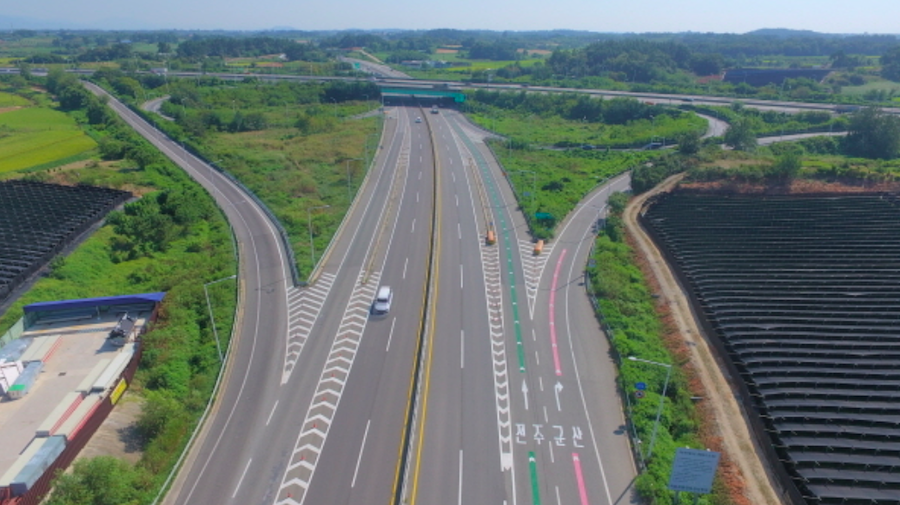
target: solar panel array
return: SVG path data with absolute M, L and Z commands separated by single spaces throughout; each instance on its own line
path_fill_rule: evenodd
M 715 345 L 731 359 L 730 370 L 740 375 L 745 405 L 758 413 L 754 428 L 762 443 L 767 437 L 773 446 L 765 448 L 794 494 L 810 504 L 900 504 L 900 223 L 900 203 L 890 196 L 730 197 L 678 192 L 658 198 L 643 216 L 644 223 L 691 291 L 691 296 Z
M 111 210 L 131 197 L 131 193 L 117 190 L 87 186 L 65 186 L 25 181 L 9 181 L 0 183 L 0 300 L 6 298 L 10 292 L 43 266 L 62 250 L 75 238 L 101 219 Z

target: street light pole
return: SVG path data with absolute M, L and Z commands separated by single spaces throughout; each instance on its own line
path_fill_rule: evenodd
M 214 317 L 208 292 L 208 286 L 227 280 L 236 278 L 236 275 L 232 275 L 221 279 L 204 284 L 204 290 L 209 313 L 219 356 L 220 362 L 225 360 L 224 359 L 218 335 Z
M 354 158 L 352 159 L 347 159 L 346 162 L 347 184 L 348 202 L 352 202 L 351 189 L 350 161 L 364 161 L 364 158 Z
M 315 257 L 315 251 L 311 223 L 311 211 L 313 210 L 329 208 L 331 205 L 324 205 L 322 206 L 316 206 L 307 208 L 308 220 L 308 227 L 310 240 L 311 254 L 312 264 L 314 269 L 316 260 Z
M 658 426 L 665 397 L 667 391 L 667 387 L 670 377 L 672 365 L 638 358 L 629 355 L 628 359 L 632 361 L 647 363 L 667 368 L 667 373 L 657 412 L 648 452 L 646 459 L 650 459 L 651 458 L 657 432 Z

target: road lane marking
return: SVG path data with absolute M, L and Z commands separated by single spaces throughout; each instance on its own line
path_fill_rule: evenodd
M 561 411 L 560 395 L 559 393 L 563 390 L 563 386 L 558 380 L 554 388 L 555 395 L 558 411 Z
M 416 219 L 414 218 L 412 222 L 412 224 L 411 233 L 415 234 L 415 229 Z
M 460 288 L 462 289 L 464 288 L 463 283 L 463 266 L 464 265 L 460 264 Z
M 277 408 L 278 404 L 278 400 L 276 400 L 275 404 L 274 404 L 266 423 L 266 426 L 268 426 Z
M 386 352 L 389 352 L 389 350 L 391 343 L 396 321 L 396 317 L 394 317 L 392 321 L 391 327 L 388 340 L 386 347 Z
M 231 498 L 235 498 L 237 493 L 239 490 L 242 484 L 242 482 L 246 475 L 249 469 L 250 465 L 252 461 L 252 457 L 251 459 L 249 459 L 234 491 Z
M 408 263 L 409 258 L 408 257 L 405 259 L 403 273 L 402 278 L 404 279 L 406 278 Z
M 457 208 L 459 205 L 459 199 L 458 195 L 455 195 L 456 203 Z
M 549 420 L 546 405 L 543 406 L 543 410 L 545 421 L 545 423 L 549 423 Z
M 562 503 L 560 497 L 559 488 L 558 486 L 554 486 L 555 488 L 555 492 L 557 500 L 557 505 L 562 505 Z
M 539 386 L 541 391 L 543 391 L 544 390 L 542 378 L 543 377 L 539 376 Z
M 540 492 L 539 494 L 540 488 L 537 472 L 537 466 L 534 451 L 529 451 L 529 465 L 531 481 L 532 497 L 534 505 L 541 505 Z
M 539 355 L 537 350 L 535 350 L 534 353 L 535 355 L 536 365 L 540 365 Z
M 551 341 L 556 375 L 562 376 L 555 323 L 555 300 L 559 274 L 562 265 L 567 252 L 564 248 L 557 262 L 554 273 L 550 292 L 549 309 L 549 320 Z
M 462 498 L 463 476 L 463 451 L 464 450 L 460 449 L 459 462 L 459 478 L 458 501 L 458 505 L 462 505 Z
M 422 171 L 420 170 L 418 174 L 418 179 L 421 180 L 422 175 Z
M 421 164 L 423 162 L 423 158 L 420 154 L 419 160 Z
M 572 455 L 573 463 L 575 471 L 577 484 L 578 486 L 581 505 L 587 505 L 589 504 L 586 487 L 585 485 L 580 458 L 577 452 L 573 452 Z
M 451 172 L 451 176 L 454 183 L 456 183 L 456 179 L 455 174 L 454 172 Z
M 458 239 L 461 240 L 461 224 L 459 223 L 457 223 L 458 233 Z
M 536 341 L 536 332 L 534 328 L 532 328 L 532 331 L 533 341 Z
M 528 395 L 528 389 L 526 380 L 523 377 L 522 382 L 522 386 L 521 390 L 523 394 L 523 397 L 526 411 L 529 410 Z
M 419 192 L 416 192 L 416 201 L 418 204 L 420 200 L 419 196 Z
M 369 419 L 366 426 L 359 453 L 353 477 L 351 484 L 351 488 L 355 487 L 355 483 L 357 478 L 359 469 L 365 446 L 370 425 L 371 419 Z
M 460 332 L 460 363 L 461 369 L 464 368 L 464 332 L 462 329 Z

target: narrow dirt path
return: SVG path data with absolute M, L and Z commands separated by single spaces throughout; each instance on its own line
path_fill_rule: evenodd
M 760 452 L 747 427 L 746 414 L 734 398 L 734 394 L 705 338 L 697 325 L 685 293 L 658 249 L 638 223 L 637 217 L 647 199 L 656 194 L 671 190 L 682 178 L 684 173 L 671 177 L 652 190 L 633 199 L 626 208 L 623 216 L 627 231 L 638 247 L 638 253 L 645 258 L 661 290 L 659 303 L 664 303 L 689 351 L 690 360 L 707 394 L 703 400 L 714 415 L 717 434 L 721 439 L 726 457 L 733 462 L 739 471 L 738 481 L 743 481 L 745 503 L 756 505 L 774 505 L 783 503 L 773 487 Z

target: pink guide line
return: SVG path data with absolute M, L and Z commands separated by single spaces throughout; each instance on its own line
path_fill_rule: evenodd
M 558 278 L 560 270 L 567 252 L 565 248 L 561 253 L 555 268 L 550 295 L 549 310 L 550 331 L 555 368 L 556 376 L 562 376 L 557 340 L 555 324 L 555 300 Z

